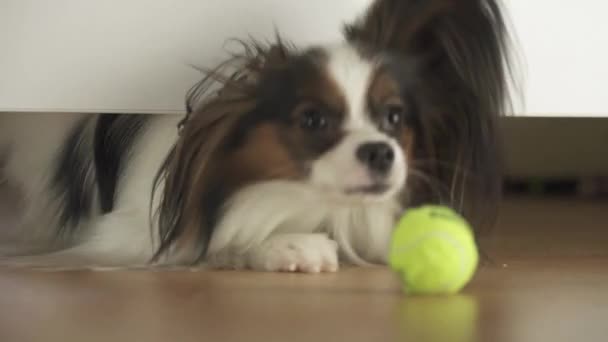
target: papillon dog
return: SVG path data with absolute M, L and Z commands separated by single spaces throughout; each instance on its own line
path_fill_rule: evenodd
M 198 265 L 202 267 L 312 273 L 337 271 L 341 264 L 360 265 L 385 264 L 392 230 L 400 217 L 408 208 L 432 202 L 453 207 L 480 229 L 494 213 L 501 189 L 501 163 L 497 119 L 505 111 L 509 78 L 508 37 L 503 10 L 495 0 L 375 0 L 363 15 L 344 26 L 344 40 L 331 45 L 296 48 L 278 36 L 269 43 L 243 41 L 240 52 L 206 74 L 187 96 L 187 115 L 59 114 L 0 114 L 0 150 L 4 151 L 3 177 L 23 194 L 23 208 L 15 246 L 29 246 L 16 260 L 57 264 L 76 262 L 113 266 L 144 265 Z

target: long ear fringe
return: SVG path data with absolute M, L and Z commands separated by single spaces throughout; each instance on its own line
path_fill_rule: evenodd
M 461 121 L 458 125 L 460 133 L 451 142 L 454 147 L 450 153 L 456 157 L 455 164 L 461 168 L 463 172 L 454 172 L 451 176 L 451 189 L 460 189 L 453 192 L 457 197 L 452 199 L 453 203 L 458 203 L 458 209 L 480 230 L 492 226 L 497 216 L 498 206 L 502 192 L 502 174 L 503 170 L 502 139 L 498 124 L 498 120 L 510 106 L 508 95 L 508 85 L 511 78 L 511 68 L 509 56 L 510 42 L 501 7 L 495 0 L 462 0 L 453 2 L 453 12 L 438 21 L 434 33 L 446 50 L 449 61 L 446 72 L 449 78 L 453 72 L 462 80 L 462 86 L 469 96 L 463 96 L 453 104 L 458 104 L 464 115 L 455 118 Z
M 179 136 L 175 145 L 163 163 L 155 178 L 152 199 L 150 204 L 151 222 L 158 224 L 158 247 L 152 261 L 157 262 L 171 254 L 173 247 L 178 244 L 196 249 L 186 259 L 190 262 L 196 262 L 203 257 L 213 228 L 206 223 L 208 219 L 202 209 L 204 193 L 209 186 L 209 179 L 214 171 L 213 162 L 232 129 L 240 118 L 256 106 L 257 79 L 266 69 L 277 65 L 281 58 L 285 59 L 291 51 L 290 47 L 277 36 L 274 42 L 265 44 L 252 40 L 248 42 L 233 40 L 239 44 L 240 52 L 230 53 L 230 58 L 213 69 L 198 69 L 206 76 L 188 92 L 186 100 L 187 114 L 179 125 Z M 153 207 L 158 202 L 158 208 Z
M 512 73 L 510 49 L 511 41 L 501 3 L 495 0 L 376 0 L 363 17 L 351 24 L 345 25 L 344 31 L 347 40 L 378 51 L 388 51 L 395 54 L 420 56 L 429 58 L 436 54 L 449 58 L 453 69 L 461 78 L 486 105 L 501 115 L 510 107 L 506 88 L 511 80 Z

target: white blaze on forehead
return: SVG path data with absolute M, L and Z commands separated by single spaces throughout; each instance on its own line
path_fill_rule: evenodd
M 370 195 L 359 195 L 378 201 L 392 200 L 399 192 L 405 183 L 406 174 L 405 157 L 401 148 L 396 140 L 380 130 L 371 120 L 367 104 L 369 90 L 377 69 L 374 61 L 364 59 L 352 46 L 344 45 L 326 48 L 327 58 L 327 73 L 337 88 L 346 103 L 345 116 L 343 125 L 344 135 L 338 144 L 318 158 L 313 164 L 310 176 L 310 182 L 323 191 L 324 197 L 334 193 L 341 199 L 352 199 L 361 200 L 355 195 L 348 195 L 355 189 L 372 186 L 379 181 L 370 171 L 367 165 L 359 160 L 357 152 L 363 144 L 376 142 L 384 142 L 390 145 L 396 153 L 392 168 L 383 181 L 390 187 L 384 194 Z
M 347 130 L 362 130 L 373 127 L 373 125 L 367 114 L 367 95 L 374 72 L 375 68 L 373 62 L 363 59 L 354 47 L 345 44 L 343 45 L 338 45 L 328 48 L 328 71 L 331 77 L 339 88 L 343 95 L 347 105 L 344 126 Z

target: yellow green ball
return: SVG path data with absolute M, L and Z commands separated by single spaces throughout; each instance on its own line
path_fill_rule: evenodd
M 393 233 L 390 249 L 389 262 L 392 269 L 399 273 L 403 281 L 405 292 L 413 294 L 451 294 L 459 292 L 472 278 L 478 265 L 478 252 L 473 232 L 467 221 L 450 208 L 442 206 L 428 205 L 417 208 L 409 209 L 398 223 Z

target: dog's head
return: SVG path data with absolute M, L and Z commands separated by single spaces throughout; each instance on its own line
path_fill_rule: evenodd
M 299 50 L 278 39 L 272 44 L 244 44 L 243 52 L 228 63 L 237 71 L 226 76 L 226 65 L 212 71 L 190 95 L 191 111 L 182 128 L 180 138 L 160 173 L 158 182 L 165 182 L 160 209 L 161 253 L 184 240 L 196 240 L 201 247 L 208 241 L 213 228 L 222 217 L 226 202 L 243 190 L 255 185 L 276 182 L 298 187 L 317 195 L 324 201 L 356 205 L 398 203 L 400 208 L 425 203 L 439 203 L 453 206 L 472 220 L 486 208 L 477 204 L 494 204 L 500 192 L 499 157 L 497 142 L 496 119 L 503 110 L 506 88 L 505 30 L 500 9 L 493 0 L 377 0 L 360 20 L 345 27 L 345 42 L 331 46 L 318 46 Z M 212 83 L 221 84 L 219 92 L 199 98 Z

